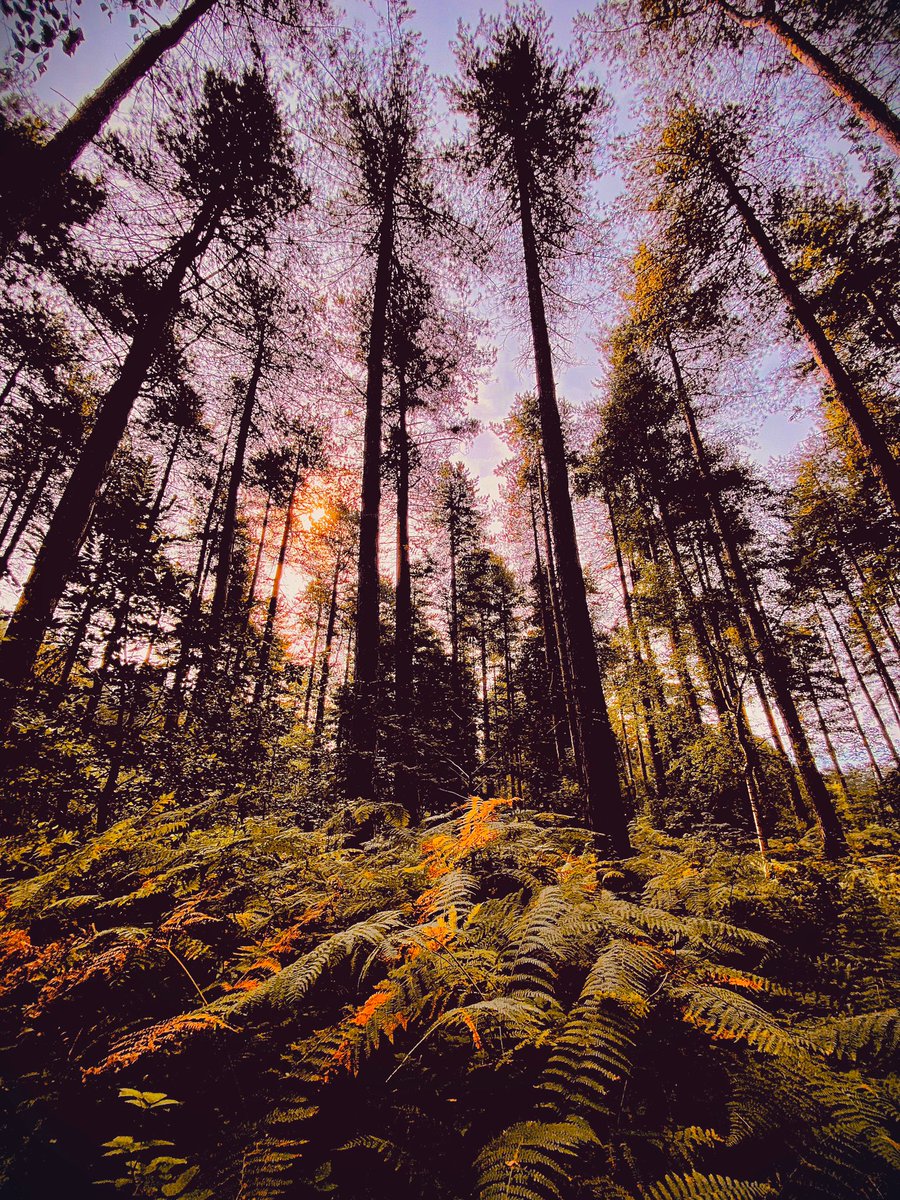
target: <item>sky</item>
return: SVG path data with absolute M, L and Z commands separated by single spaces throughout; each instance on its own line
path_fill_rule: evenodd
M 65 113 L 100 82 L 133 48 L 135 33 L 128 14 L 117 10 L 112 16 L 100 10 L 100 0 L 84 0 L 77 11 L 86 39 L 71 58 L 56 50 L 36 87 L 40 99 Z M 477 405 L 471 411 L 486 427 L 462 457 L 481 482 L 483 492 L 496 497 L 499 483 L 493 469 L 508 454 L 504 446 L 487 425 L 505 416 L 516 393 L 534 387 L 530 359 L 517 334 L 499 326 L 492 329 L 498 357 L 492 375 L 480 387 Z M 453 74 L 456 68 L 450 45 L 456 34 L 458 23 L 477 24 L 481 8 L 490 13 L 500 11 L 502 3 L 477 0 L 427 0 L 416 7 L 413 24 L 423 35 L 426 60 L 436 75 Z M 558 391 L 577 409 L 595 399 L 595 384 L 600 368 L 592 339 L 595 331 L 586 322 L 577 330 L 565 357 L 557 360 Z M 810 422 L 786 409 L 756 417 L 745 449 L 759 462 L 788 453 L 809 430 Z M 558 42 L 567 43 L 575 15 L 587 7 L 585 0 L 553 0 L 547 6 Z M 344 7 L 349 18 L 373 26 L 382 5 L 354 0 Z M 632 102 L 624 94 L 614 92 L 616 129 L 633 127 Z M 614 176 L 599 182 L 600 196 L 615 194 L 618 184 Z M 179 8 L 165 3 L 152 17 L 164 23 Z

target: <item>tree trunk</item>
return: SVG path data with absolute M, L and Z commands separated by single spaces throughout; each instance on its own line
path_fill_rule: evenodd
M 409 449 L 405 384 L 401 378 L 399 393 L 399 452 L 397 477 L 396 551 L 395 638 L 395 696 L 397 716 L 402 725 L 410 710 L 412 666 L 412 601 L 409 529 Z
M 768 635 L 768 631 L 754 597 L 751 583 L 733 535 L 730 522 L 722 506 L 673 346 L 667 336 L 667 346 L 673 370 L 676 390 L 687 426 L 696 464 L 700 473 L 739 602 L 740 614 L 752 639 L 751 654 L 756 653 L 772 687 L 774 697 L 785 723 L 798 767 L 821 829 L 824 853 L 829 857 L 839 856 L 847 851 L 845 837 L 832 797 L 815 761 L 788 682 L 788 666 L 779 647 Z
M 710 162 L 732 205 L 741 217 L 751 238 L 756 245 L 790 312 L 797 322 L 822 373 L 855 430 L 860 447 L 898 516 L 900 516 L 900 467 L 892 454 L 886 439 L 869 410 L 858 388 L 836 353 L 815 315 L 813 307 L 801 291 L 773 243 L 766 233 L 741 188 L 715 154 L 711 154 Z
M 304 451 L 300 446 L 296 455 L 279 553 L 268 603 L 266 620 L 261 642 L 260 657 L 256 686 L 253 698 L 253 705 L 258 706 L 262 703 L 268 680 L 272 649 L 274 642 L 274 629 L 280 595 L 280 590 L 286 558 L 293 526 L 293 514 Z
M 582 788 L 586 787 L 583 756 L 581 752 L 580 733 L 576 711 L 571 648 L 568 641 L 563 617 L 551 530 L 551 526 L 543 463 L 538 455 L 538 477 L 550 604 L 553 620 L 555 643 L 558 651 L 562 689 L 565 707 L 566 725 L 578 782 Z
M 0 405 L 4 404 L 15 386 L 21 372 L 27 365 L 30 357 L 26 354 L 21 357 L 7 379 L 0 393 Z
M 52 707 L 57 707 L 63 700 L 68 684 L 69 679 L 78 659 L 78 655 L 85 638 L 95 611 L 95 595 L 94 591 L 89 591 L 83 604 L 71 638 L 61 670 L 52 693 Z
M 94 718 L 127 622 L 134 589 L 141 568 L 144 564 L 160 515 L 165 494 L 180 442 L 182 427 L 178 426 L 142 537 L 135 550 L 125 574 L 123 595 L 116 609 L 112 628 L 105 643 L 104 652 L 100 667 L 95 675 L 82 719 L 84 727 L 90 727 Z
M 394 770 L 394 793 L 396 802 L 411 807 L 412 783 L 406 765 L 408 756 L 407 739 L 412 700 L 413 646 L 413 617 L 410 550 L 409 513 L 410 475 L 406 383 L 401 371 L 398 392 L 398 414 L 399 436 L 396 498 L 396 573 L 394 670 L 395 684 L 395 712 L 397 724 L 397 749 L 399 761 Z
M 393 180 L 388 180 L 379 231 L 375 277 L 369 331 L 367 362 L 366 404 L 358 554 L 358 578 L 355 629 L 354 694 L 352 712 L 348 730 L 349 742 L 344 767 L 345 790 L 350 797 L 374 799 L 375 754 L 377 741 L 376 690 L 379 661 L 380 616 L 378 551 L 380 518 L 384 355 L 394 239 L 394 211 Z
M 479 638 L 479 648 L 482 686 L 482 759 L 486 764 L 491 752 L 492 738 L 488 686 L 488 674 L 487 641 L 484 612 L 480 613 Z
M 238 643 L 230 673 L 232 681 L 232 695 L 237 687 L 244 664 L 244 657 L 247 646 L 247 639 L 250 629 L 257 585 L 261 567 L 272 504 L 272 493 L 267 490 L 263 518 L 252 572 L 248 587 L 246 600 L 244 606 Z
M 631 853 L 618 772 L 615 739 L 609 721 L 580 560 L 570 493 L 564 441 L 556 393 L 550 342 L 546 318 L 537 244 L 531 209 L 530 182 L 525 168 L 524 146 L 517 147 L 518 191 L 521 231 L 535 362 L 542 440 L 564 624 L 572 656 L 574 698 L 585 781 L 588 823 L 594 830 L 607 836 L 614 851 L 623 856 Z
M 330 674 L 332 651 L 337 617 L 340 573 L 342 565 L 340 548 L 336 556 L 326 628 L 313 731 L 313 750 L 317 762 L 321 744 Z
M 320 593 L 317 605 L 315 628 L 307 686 L 305 693 L 303 723 L 308 727 L 312 695 L 315 681 L 316 669 L 318 662 L 318 645 L 321 632 L 321 623 L 323 604 Z
M 841 586 L 863 640 L 894 714 L 894 718 L 900 718 L 900 695 L 875 640 L 865 615 L 845 579 L 841 576 Z
M 47 484 L 55 470 L 56 464 L 52 458 L 46 465 L 33 489 L 20 518 L 7 543 L 0 558 L 0 580 L 9 572 L 9 564 L 21 538 L 30 524 L 43 497 Z
M 202 16 L 212 8 L 217 0 L 192 0 L 175 19 L 144 37 L 131 53 L 107 77 L 99 87 L 82 101 L 59 131 L 43 147 L 27 196 L 11 215 L 3 239 L 3 253 L 7 252 L 18 236 L 88 146 L 100 132 L 122 101 L 168 50 L 175 47 Z
M 884 741 L 890 752 L 896 765 L 900 769 L 900 752 L 891 737 L 880 711 L 862 672 L 857 662 L 856 658 L 833 609 L 823 591 L 822 596 L 823 602 L 830 616 L 839 640 L 847 657 L 858 685 L 864 696 Z
M 537 519 L 533 486 L 529 484 L 530 508 L 535 560 L 535 576 L 544 647 L 544 656 L 547 672 L 551 711 L 553 738 L 557 769 L 561 768 L 565 758 L 568 726 L 565 701 L 562 691 L 561 679 L 562 673 L 547 592 L 547 582 L 540 552 L 537 525 Z
M 0 741 L 7 735 L 13 715 L 18 689 L 28 680 L 34 666 L 42 641 L 73 568 L 78 546 L 88 526 L 99 490 L 127 426 L 130 414 L 155 356 L 159 344 L 179 302 L 181 287 L 191 265 L 200 257 L 214 235 L 221 206 L 220 198 L 202 205 L 189 232 L 180 240 L 167 278 L 148 307 L 145 318 L 130 345 L 119 376 L 103 400 L 91 430 L 52 517 L 40 549 L 0 647 Z
M 829 729 L 828 724 L 822 711 L 816 692 L 815 684 L 808 672 L 804 670 L 805 680 L 811 703 L 815 712 L 821 733 L 832 767 L 838 788 L 845 803 L 849 808 L 851 801 L 845 777 L 843 773 Z
M 188 606 L 181 626 L 179 653 L 166 707 L 165 732 L 171 734 L 177 725 L 183 708 L 184 686 L 190 666 L 191 655 L 196 639 L 198 621 L 200 616 L 205 573 L 212 536 L 213 523 L 224 476 L 225 466 L 235 415 L 234 409 L 231 414 L 218 465 L 199 543 L 198 557 Z
M 252 425 L 257 393 L 262 373 L 266 350 L 266 333 L 259 329 L 257 349 L 245 397 L 232 461 L 220 534 L 213 595 L 208 629 L 204 672 L 208 672 L 218 653 L 223 631 L 231 577 L 231 570 L 237 530 L 238 502 L 240 488 L 243 480 L 246 451 Z
M 841 690 L 845 705 L 850 713 L 853 724 L 867 757 L 874 774 L 879 783 L 883 783 L 884 775 L 875 757 L 868 737 L 863 726 L 849 691 L 845 677 L 839 663 L 833 646 L 829 638 L 821 614 L 817 612 L 816 616 L 825 646 L 831 662 L 835 677 Z
M 639 635 L 636 626 L 631 596 L 625 569 L 618 529 L 612 504 L 608 492 L 604 489 L 603 497 L 608 511 L 612 539 L 622 593 L 628 633 L 638 675 L 638 694 L 641 711 L 646 732 L 656 791 L 659 798 L 664 798 L 666 794 L 666 776 L 656 728 L 654 707 L 644 676 L 645 664 L 641 649 Z
M 884 141 L 895 154 L 900 155 L 900 119 L 883 100 L 876 96 L 860 81 L 840 66 L 768 5 L 758 14 L 744 14 L 725 0 L 719 0 L 723 10 L 734 22 L 751 29 L 762 27 L 774 35 L 797 61 L 824 81 L 836 97 L 842 101 L 864 125 Z

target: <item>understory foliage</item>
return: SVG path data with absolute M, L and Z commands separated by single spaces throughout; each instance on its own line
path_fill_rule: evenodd
M 896 1107 L 900 1083 L 891 1070 L 899 1039 L 896 856 L 859 846 L 841 865 L 822 861 L 803 842 L 773 841 L 768 860 L 703 839 L 675 839 L 638 825 L 633 858 L 599 861 L 591 835 L 567 818 L 523 808 L 506 798 L 476 798 L 415 828 L 395 804 L 348 807 L 315 830 L 230 812 L 219 799 L 180 810 L 165 796 L 152 809 L 89 839 L 47 825 L 4 843 L 2 1074 L 5 1095 L 3 1197 L 111 1195 L 242 1198 L 317 1196 L 548 1200 L 552 1197 L 669 1200 L 888 1196 L 900 1170 Z

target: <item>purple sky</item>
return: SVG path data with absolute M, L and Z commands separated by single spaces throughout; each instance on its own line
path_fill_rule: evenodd
M 112 18 L 100 11 L 99 0 L 85 0 L 78 10 L 86 41 L 70 59 L 57 50 L 52 57 L 48 70 L 36 86 L 40 99 L 65 111 L 96 85 L 132 49 L 134 32 L 127 13 L 117 12 Z M 436 74 L 451 74 L 456 67 L 449 46 L 456 33 L 458 22 L 475 23 L 482 8 L 489 12 L 499 11 L 503 4 L 458 0 L 452 4 L 429 0 L 417 6 L 414 24 L 424 35 L 427 61 Z M 504 417 L 515 394 L 534 386 L 529 362 L 516 336 L 497 329 L 498 357 L 493 377 L 482 386 L 474 415 L 486 423 Z M 600 368 L 591 339 L 592 329 L 587 325 L 577 332 L 569 351 L 571 365 L 558 364 L 559 391 L 576 407 L 592 400 Z M 763 463 L 772 455 L 785 455 L 809 430 L 809 422 L 803 418 L 796 420 L 787 409 L 756 419 L 747 452 Z M 496 494 L 495 466 L 507 453 L 492 431 L 484 430 L 464 457 L 469 468 L 480 477 L 485 492 Z M 548 5 L 558 40 L 564 44 L 570 36 L 572 18 L 586 6 L 583 0 L 556 0 Z M 373 25 L 382 5 L 360 1 L 344 6 L 349 17 Z M 627 99 L 618 95 L 617 126 L 627 119 Z M 168 20 L 175 8 L 167 4 L 154 13 L 154 19 Z M 600 196 L 615 192 L 615 180 L 600 181 Z

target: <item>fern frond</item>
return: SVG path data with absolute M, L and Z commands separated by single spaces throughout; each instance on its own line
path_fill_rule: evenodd
M 433 1027 L 464 1027 L 471 1036 L 473 1044 L 478 1051 L 485 1050 L 485 1043 L 497 1040 L 502 1046 L 504 1034 L 519 1041 L 534 1041 L 548 1025 L 548 1016 L 545 1010 L 520 997 L 510 996 L 499 996 L 449 1010 L 442 1014 Z
M 662 956 L 652 947 L 617 939 L 604 949 L 591 969 L 578 999 L 558 1038 L 544 1073 L 543 1087 L 556 1097 L 556 1104 L 588 1111 L 605 1109 L 609 1085 L 618 1083 L 630 1073 L 632 1056 L 641 1023 L 648 1011 L 648 994 L 664 968 Z
M 513 1125 L 484 1147 L 476 1161 L 478 1176 L 477 1195 L 480 1200 L 568 1200 L 572 1193 L 572 1180 L 577 1174 L 577 1162 L 589 1150 L 596 1150 L 601 1146 L 597 1136 L 585 1120 L 573 1115 L 564 1121 L 554 1122 L 528 1121 Z
M 354 964 L 363 954 L 367 956 L 384 943 L 388 936 L 405 923 L 401 913 L 391 910 L 375 915 L 327 938 L 306 955 L 263 982 L 254 990 L 244 994 L 236 1000 L 229 996 L 226 1005 L 232 1014 L 245 1014 L 264 1006 L 272 1010 L 295 1009 L 319 979 L 342 963 Z
M 803 1039 L 815 1049 L 842 1062 L 853 1063 L 862 1062 L 869 1065 L 883 1062 L 889 1064 L 895 1061 L 900 1045 L 900 1010 L 891 1009 L 832 1020 L 802 1030 Z
M 471 910 L 480 885 L 478 879 L 470 873 L 457 869 L 449 872 L 439 879 L 435 886 L 429 889 L 420 897 L 419 906 L 426 921 L 447 916 L 452 908 L 460 920 L 464 919 Z
M 607 892 L 603 892 L 598 902 L 600 912 L 619 922 L 633 926 L 640 930 L 669 937 L 680 937 L 686 941 L 706 945 L 715 950 L 751 949 L 766 953 L 772 949 L 772 942 L 767 938 L 753 931 L 715 920 L 674 914 L 663 909 L 632 903 Z
M 735 1179 L 719 1175 L 707 1175 L 694 1171 L 689 1174 L 669 1175 L 649 1188 L 646 1193 L 647 1200 L 753 1200 L 774 1195 L 774 1190 L 769 1184 Z
M 559 885 L 549 885 L 540 890 L 521 918 L 511 941 L 501 960 L 501 972 L 510 980 L 505 990 L 510 994 L 553 1000 L 559 956 L 560 927 L 569 913 L 569 902 Z
M 774 1017 L 746 997 L 723 988 L 709 987 L 673 989 L 672 993 L 683 1002 L 682 1015 L 684 1020 L 702 1029 L 715 1039 L 741 1039 L 757 1049 L 772 1054 L 785 1054 L 798 1047 L 798 1042 L 795 1036 L 784 1028 Z

